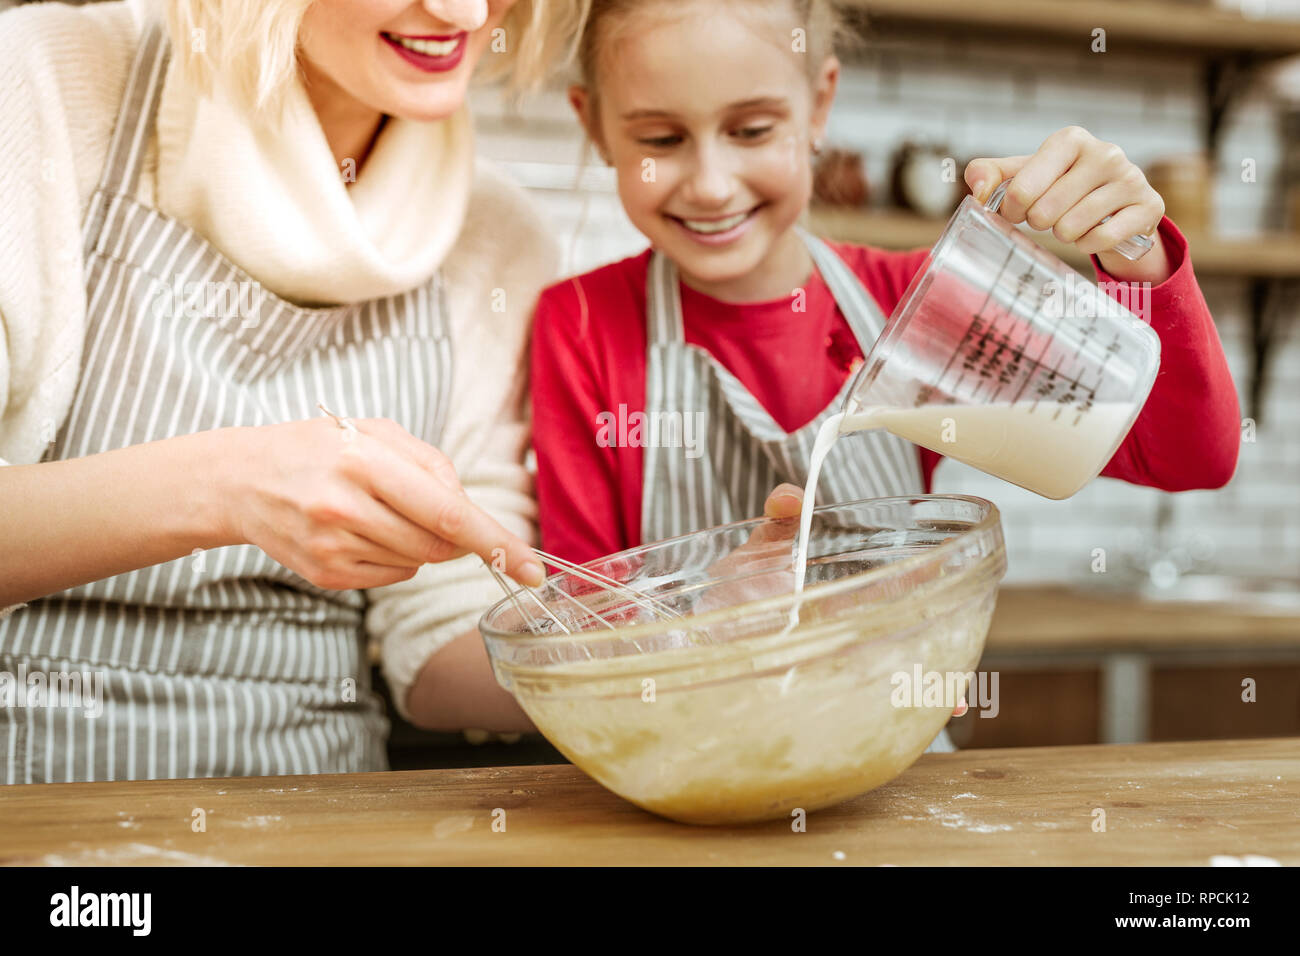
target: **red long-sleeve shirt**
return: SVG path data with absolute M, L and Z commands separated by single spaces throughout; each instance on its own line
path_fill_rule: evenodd
M 599 414 L 645 411 L 647 353 L 645 316 L 648 251 L 559 283 L 544 291 L 537 306 L 532 354 L 534 433 L 543 549 L 580 562 L 640 544 L 644 450 L 640 447 L 603 447 L 597 440 Z M 1166 217 L 1159 228 L 1173 268 L 1172 276 L 1150 290 L 1150 320 L 1162 343 L 1161 367 L 1149 398 L 1131 430 L 1101 474 L 1168 491 L 1221 487 L 1236 470 L 1241 420 L 1237 395 L 1214 323 L 1194 275 L 1184 236 Z M 789 297 L 762 303 L 728 304 L 681 285 L 685 341 L 708 351 L 735 375 L 788 433 L 806 425 L 832 401 L 861 351 L 824 281 L 815 273 L 806 285 L 806 313 L 791 312 Z M 892 312 L 929 250 L 900 252 L 831 242 L 887 316 Z M 918 448 L 927 492 L 941 454 Z M 1117 282 L 1093 258 L 1098 281 Z

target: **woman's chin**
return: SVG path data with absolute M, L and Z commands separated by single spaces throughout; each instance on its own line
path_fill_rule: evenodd
M 388 115 L 414 122 L 433 122 L 446 119 L 454 115 L 465 106 L 467 95 L 467 82 L 458 77 L 449 78 L 435 84 L 420 84 L 409 90 L 388 98 L 384 104 L 377 104 L 379 111 Z

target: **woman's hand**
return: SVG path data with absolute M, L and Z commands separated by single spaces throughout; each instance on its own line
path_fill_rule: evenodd
M 1103 268 L 1117 279 L 1158 283 L 1168 278 L 1172 270 L 1157 229 L 1165 210 L 1163 199 L 1149 184 L 1140 168 L 1129 160 L 1119 146 L 1098 139 L 1082 127 L 1070 126 L 1051 134 L 1032 156 L 972 159 L 964 173 L 975 200 L 983 202 L 1003 180 L 1012 179 L 998 213 L 1012 223 L 1026 222 L 1037 231 L 1051 230 L 1058 240 L 1075 245 L 1083 254 L 1097 254 Z M 1155 246 L 1135 262 L 1112 250 L 1120 241 L 1137 234 L 1154 236 Z
M 224 430 L 227 451 L 222 500 L 222 523 L 228 543 L 250 543 L 317 586 L 329 589 L 372 588 L 410 579 L 423 563 L 441 562 L 472 551 L 524 584 L 540 585 L 545 573 L 529 547 L 469 500 L 447 456 L 385 418 L 357 420 L 355 433 L 325 417 L 274 425 Z

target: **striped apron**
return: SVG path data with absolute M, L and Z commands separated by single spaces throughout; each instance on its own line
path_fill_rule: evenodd
M 0 621 L 0 675 L 10 675 L 8 691 L 0 696 L 0 780 L 13 783 L 385 770 L 388 723 L 369 681 L 362 591 L 322 591 L 251 545 L 213 550 L 46 596 Z M 451 351 L 441 277 L 401 295 L 320 310 L 300 307 L 272 295 L 194 231 L 133 199 L 160 98 L 169 50 L 159 28 L 147 32 L 136 53 L 103 174 L 84 219 L 87 327 L 79 384 L 68 416 L 44 461 L 69 459 L 164 438 L 228 426 L 253 426 L 314 417 L 318 401 L 342 415 L 392 418 L 430 444 L 440 440 L 451 380 Z M 33 679 L 45 687 L 44 696 L 31 694 Z
M 762 514 L 767 495 L 778 483 L 806 484 L 813 444 L 824 421 L 843 409 L 855 376 L 848 375 L 838 394 L 809 424 L 787 434 L 735 376 L 705 350 L 685 343 L 678 274 L 672 261 L 657 250 L 651 255 L 647 283 L 648 348 L 646 418 L 661 440 L 646 443 L 640 538 L 646 543 Z M 848 433 L 838 440 L 825 460 L 817 488 L 817 503 L 924 493 L 924 484 L 917 446 L 881 430 Z M 884 328 L 887 318 L 844 261 L 821 240 L 799 229 L 818 270 L 844 316 L 865 357 Z M 954 750 L 945 730 L 930 745 L 930 751 Z M 672 423 L 673 441 L 663 441 L 664 423 Z

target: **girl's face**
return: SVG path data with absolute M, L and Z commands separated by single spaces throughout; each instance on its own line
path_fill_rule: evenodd
M 438 120 L 454 114 L 464 103 L 470 76 L 514 0 L 315 0 L 305 13 L 299 35 L 300 50 L 311 82 L 327 82 L 371 110 L 412 120 Z M 519 38 L 503 38 L 516 43 Z
M 809 81 L 804 53 L 794 52 L 791 25 L 771 12 L 734 15 L 731 4 L 699 3 L 680 13 L 657 6 L 615 25 L 615 40 L 601 53 L 594 102 L 584 87 L 571 89 L 570 99 L 595 143 L 617 172 L 621 202 L 634 225 L 660 250 L 671 258 L 692 286 L 726 300 L 756 299 L 764 275 L 784 284 L 792 251 L 807 268 L 801 244 L 791 229 L 812 195 L 811 144 L 822 136 L 838 76 L 838 62 L 828 58 L 814 84 Z

